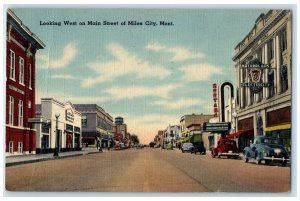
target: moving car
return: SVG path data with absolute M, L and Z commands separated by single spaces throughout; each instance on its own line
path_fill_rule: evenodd
M 196 142 L 198 143 L 194 143 L 192 148 L 191 149 L 191 153 L 193 153 L 197 154 L 198 151 L 200 155 L 201 154 L 205 155 L 206 153 L 206 149 L 203 144 L 203 142 Z
M 214 159 L 217 155 L 219 159 L 222 156 L 226 156 L 228 158 L 232 158 L 237 159 L 239 158 L 239 154 L 237 146 L 235 141 L 227 138 L 221 138 L 218 142 L 218 143 L 217 147 L 213 148 L 212 151 L 212 156 Z
M 266 164 L 268 164 L 272 161 L 277 162 L 281 162 L 282 166 L 286 166 L 287 162 L 290 160 L 288 152 L 286 151 L 282 145 L 278 144 L 278 139 L 276 138 L 267 137 L 263 136 L 257 136 L 256 138 L 255 136 L 253 143 L 249 145 L 251 146 L 249 147 L 245 147 L 243 152 L 244 156 L 244 160 L 247 164 L 247 162 L 252 159 L 255 160 L 256 164 L 260 164 L 263 160 Z
M 192 147 L 193 149 L 193 144 L 188 142 L 189 143 L 183 143 L 181 149 L 182 153 L 187 152 L 191 152 Z

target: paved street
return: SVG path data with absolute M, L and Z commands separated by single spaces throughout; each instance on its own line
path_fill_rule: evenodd
M 253 163 L 245 164 L 242 160 L 226 159 L 212 159 L 209 154 L 205 156 L 186 153 L 182 153 L 176 150 L 170 151 L 158 149 L 146 148 L 142 149 L 132 149 L 116 151 L 110 151 L 57 160 L 52 160 L 9 167 L 6 168 L 6 189 L 10 191 L 73 191 L 96 192 L 288 192 L 290 189 L 290 167 L 257 165 Z

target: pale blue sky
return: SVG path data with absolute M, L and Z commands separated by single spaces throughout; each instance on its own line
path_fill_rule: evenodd
M 228 80 L 235 83 L 235 71 L 232 60 L 234 48 L 249 32 L 258 16 L 267 10 L 238 10 L 172 9 L 168 10 L 158 9 L 154 10 L 110 9 L 27 9 L 14 9 L 15 14 L 46 44 L 46 48 L 37 52 L 37 97 L 39 102 L 41 97 L 53 97 L 61 101 L 69 100 L 73 103 L 96 103 L 114 117 L 123 116 L 125 121 L 128 125 L 128 131 L 139 135 L 142 141 L 146 143 L 154 137 L 158 129 L 165 129 L 168 124 L 179 124 L 180 117 L 186 114 L 197 113 L 213 114 L 212 84 Z M 51 21 L 62 22 L 67 20 L 79 22 L 96 21 L 119 21 L 119 26 L 79 26 L 41 26 L 39 21 L 46 22 Z M 174 26 L 146 26 L 145 21 L 157 22 L 162 21 L 173 22 Z M 141 26 L 120 26 L 121 22 L 134 20 L 144 24 Z

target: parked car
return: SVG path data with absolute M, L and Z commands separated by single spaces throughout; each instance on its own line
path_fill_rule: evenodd
M 193 149 L 193 144 L 191 143 L 183 143 L 181 149 L 182 153 L 187 152 L 191 152 L 192 147 Z
M 121 149 L 121 144 L 119 143 L 117 144 L 116 144 L 114 148 L 116 149 L 114 150 L 121 150 L 122 148 Z
M 235 141 L 227 138 L 221 138 L 218 142 L 218 143 L 217 147 L 213 148 L 212 151 L 212 156 L 214 159 L 217 155 L 219 159 L 222 156 L 227 156 L 227 158 L 233 158 L 237 159 L 239 158 L 239 154 L 237 146 Z
M 200 155 L 201 154 L 205 155 L 206 153 L 206 149 L 203 144 L 203 142 L 197 142 L 199 143 L 194 143 L 192 148 L 191 149 L 191 153 L 193 153 L 197 154 L 198 151 Z
M 282 163 L 282 166 L 286 166 L 287 162 L 291 159 L 289 159 L 289 155 L 288 153 L 282 145 L 278 144 L 278 140 L 277 138 L 273 138 L 262 136 L 257 136 L 256 138 L 255 136 L 253 143 L 250 144 L 250 147 L 245 147 L 243 152 L 244 156 L 244 160 L 247 164 L 247 162 L 252 159 L 255 160 L 256 164 L 260 164 L 264 160 L 265 164 L 269 164 L 271 161 L 280 162 Z
M 160 146 L 160 144 L 156 144 L 155 143 L 154 148 L 159 148 Z

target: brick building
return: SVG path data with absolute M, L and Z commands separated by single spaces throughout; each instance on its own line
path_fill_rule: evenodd
M 35 116 L 35 76 L 36 72 L 35 59 L 36 50 L 45 48 L 45 45 L 35 34 L 31 32 L 13 12 L 12 10 L 8 9 L 7 12 L 7 32 L 6 43 L 7 47 L 6 52 L 6 155 L 19 154 L 34 154 L 36 149 L 36 132 L 32 124 L 28 122 L 28 119 Z

